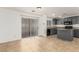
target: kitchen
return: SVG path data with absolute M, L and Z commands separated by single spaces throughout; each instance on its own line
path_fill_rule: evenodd
M 78 32 L 79 33 L 78 29 L 79 31 L 78 27 L 79 29 L 79 16 L 69 16 L 71 17 L 62 18 L 58 18 L 56 19 L 55 17 L 55 21 L 53 18 L 52 21 L 51 20 L 50 25 L 48 25 L 48 35 L 53 35 L 54 34 L 55 36 L 56 34 L 58 38 L 65 40 L 72 41 L 74 37 L 78 38 L 79 36 Z M 50 20 L 49 19 L 49 21 L 50 21 Z M 49 22 L 48 21 L 48 23 L 49 23 Z M 53 23 L 52 24 L 52 22 L 53 22 Z M 54 25 L 54 23 L 55 23 L 55 24 Z M 53 29 L 53 27 L 54 27 L 54 28 Z M 51 33 L 52 31 L 52 34 Z M 54 33 L 55 32 L 57 33 Z

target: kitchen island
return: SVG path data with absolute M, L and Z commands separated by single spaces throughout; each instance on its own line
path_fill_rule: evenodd
M 67 41 L 72 41 L 73 39 L 73 25 L 55 25 L 47 28 L 53 29 L 51 28 L 56 28 L 57 29 L 57 33 L 56 34 L 58 39 L 61 39 Z
M 57 37 L 60 39 L 67 41 L 72 41 L 73 39 L 73 29 L 57 29 Z

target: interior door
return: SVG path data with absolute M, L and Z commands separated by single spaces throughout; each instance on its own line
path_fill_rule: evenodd
M 22 18 L 22 38 L 27 37 L 31 36 L 30 35 L 30 22 L 28 18 Z

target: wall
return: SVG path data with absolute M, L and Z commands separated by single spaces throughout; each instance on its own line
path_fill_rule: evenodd
M 47 17 L 48 16 L 44 15 L 40 17 L 39 22 L 38 35 L 41 36 L 46 36 L 47 32 Z
M 16 13 L 13 11 L 7 9 L 1 8 L 0 9 L 0 43 L 11 41 L 20 39 L 21 37 L 21 19 L 20 15 Z

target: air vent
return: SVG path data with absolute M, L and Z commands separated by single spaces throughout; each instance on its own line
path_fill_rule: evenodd
M 36 7 L 37 9 L 41 9 L 43 7 Z

